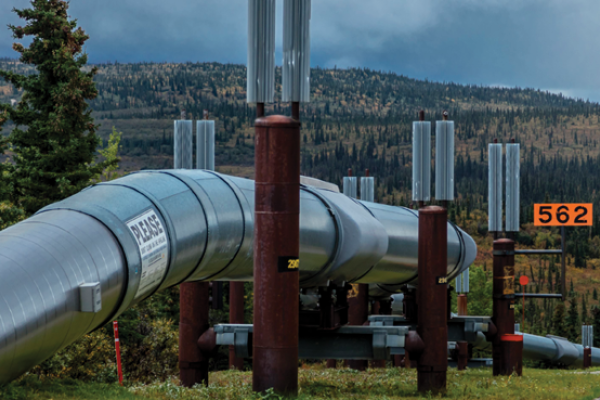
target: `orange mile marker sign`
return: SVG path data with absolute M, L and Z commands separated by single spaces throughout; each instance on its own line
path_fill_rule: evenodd
M 592 203 L 559 203 L 555 204 L 534 204 L 534 226 L 592 226 L 593 214 L 593 207 Z

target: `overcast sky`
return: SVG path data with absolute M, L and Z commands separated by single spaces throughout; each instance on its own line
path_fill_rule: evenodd
M 311 65 L 326 67 L 366 67 L 394 72 L 421 79 L 501 86 L 539 88 L 600 102 L 600 0 L 313 0 Z M 247 0 L 71 0 L 70 13 L 91 37 L 86 46 L 90 62 L 189 61 L 212 61 L 246 64 Z M 0 0 L 0 57 L 17 57 L 11 46 L 13 40 L 9 31 L 3 28 L 9 23 L 22 24 L 10 9 L 28 7 L 28 0 Z M 277 61 L 281 60 L 281 28 L 283 1 L 278 0 Z

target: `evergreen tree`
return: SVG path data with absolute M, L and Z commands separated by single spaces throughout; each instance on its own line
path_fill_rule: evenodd
M 565 308 L 564 303 L 560 302 L 556 306 L 552 320 L 552 330 L 553 334 L 557 336 L 566 337 L 567 335 L 564 318 L 565 318 Z
M 593 298 L 594 300 L 598 300 L 598 295 L 597 290 L 598 289 L 594 288 L 593 293 Z
M 592 316 L 593 332 L 593 347 L 600 347 L 600 308 L 594 306 L 591 311 Z
M 582 296 L 582 301 L 581 320 L 582 324 L 587 324 L 588 322 L 588 312 L 587 305 L 586 296 Z
M 76 20 L 70 20 L 67 13 L 68 3 L 62 0 L 33 0 L 31 9 L 14 10 L 19 17 L 28 21 L 24 27 L 10 25 L 14 38 L 21 39 L 25 36 L 32 36 L 33 40 L 27 48 L 16 42 L 12 48 L 20 54 L 20 62 L 36 66 L 37 75 L 21 75 L 8 71 L 0 71 L 0 76 L 16 88 L 25 90 L 22 98 L 15 108 L 5 103 L 0 106 L 0 111 L 16 125 L 9 138 L 13 146 L 15 166 L 10 175 L 15 203 L 23 207 L 27 214 L 31 214 L 46 205 L 78 192 L 89 184 L 92 178 L 99 175 L 111 162 L 93 163 L 100 141 L 95 133 L 96 129 L 86 100 L 93 99 L 98 95 L 93 79 L 98 69 L 94 67 L 88 73 L 81 70 L 87 62 L 87 56 L 81 49 L 88 37 L 81 28 L 76 28 Z
M 566 320 L 566 326 L 567 338 L 572 342 L 576 342 L 579 335 L 579 315 L 577 302 L 577 298 L 575 297 L 571 299 L 569 311 Z

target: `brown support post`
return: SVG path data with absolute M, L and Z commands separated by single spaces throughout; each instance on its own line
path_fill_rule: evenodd
M 493 363 L 493 375 L 511 375 L 516 366 L 507 353 L 515 343 L 504 345 L 502 338 L 506 335 L 514 335 L 514 241 L 507 239 L 499 239 L 494 241 L 493 248 L 493 314 L 492 321 L 496 327 L 497 332 L 492 341 Z M 512 362 L 508 365 L 504 362 Z
M 299 204 L 300 182 L 300 122 L 284 116 L 271 116 L 255 120 L 255 175 L 254 274 L 253 388 L 254 392 L 263 392 L 270 388 L 283 395 L 297 395 L 298 385 L 299 292 Z
M 447 262 L 447 209 L 437 206 L 429 206 L 419 209 L 418 234 L 418 265 L 419 287 L 417 291 L 418 313 L 418 321 L 417 332 L 424 343 L 425 347 L 418 359 L 417 375 L 418 392 L 425 393 L 431 391 L 433 395 L 446 391 L 447 353 Z
M 417 325 L 418 319 L 418 308 L 416 302 L 416 295 L 415 290 L 408 287 L 403 288 L 404 297 L 403 304 L 405 319 Z M 405 368 L 416 368 L 416 356 L 411 356 L 409 350 L 405 348 L 404 365 Z
M 467 300 L 467 294 L 458 294 L 457 297 L 457 314 L 460 316 L 466 316 L 468 315 L 467 306 L 468 305 Z
M 257 118 L 261 118 L 264 117 L 265 113 L 265 104 L 263 103 L 256 103 L 256 110 Z
M 457 357 L 457 370 L 465 370 L 468 364 L 468 342 L 460 341 L 456 343 Z M 467 294 L 457 294 L 457 310 L 459 316 L 464 316 L 468 315 L 467 306 Z
M 566 296 L 567 291 L 566 290 L 566 240 L 565 227 L 561 225 L 561 248 L 562 252 L 561 257 L 561 284 L 562 302 L 566 301 L 567 297 Z
M 348 305 L 348 325 L 362 326 L 368 319 L 368 284 L 353 284 L 352 289 L 348 291 L 347 297 Z M 347 364 L 349 368 L 361 371 L 365 371 L 368 364 L 368 360 L 348 360 Z
M 179 357 L 180 379 L 182 386 L 191 387 L 198 383 L 208 384 L 208 358 L 203 355 L 197 343 L 202 334 L 209 329 L 209 282 L 189 282 L 180 284 L 180 313 L 179 336 Z
M 591 356 L 592 356 L 591 348 L 589 347 L 584 347 L 583 352 L 583 368 L 586 369 L 591 367 L 592 365 L 592 360 Z
M 229 324 L 244 324 L 244 282 L 237 282 L 231 281 L 229 290 L 230 294 L 229 301 Z M 243 370 L 244 364 L 243 358 L 235 357 L 235 353 L 234 346 L 229 346 L 229 369 Z
M 300 119 L 300 103 L 298 102 L 291 102 L 291 116 L 293 120 L 299 121 Z
M 523 335 L 511 334 L 505 334 L 500 337 L 502 352 L 502 364 L 506 369 L 504 375 L 510 375 L 515 372 L 518 376 L 522 376 L 522 363 L 523 341 Z

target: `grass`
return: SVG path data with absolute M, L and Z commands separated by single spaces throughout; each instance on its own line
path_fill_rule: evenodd
M 159 400 L 234 399 L 281 399 L 273 392 L 259 395 L 251 391 L 251 372 L 224 371 L 210 374 L 210 387 L 199 387 L 188 389 L 179 387 L 175 378 L 170 381 L 151 385 L 130 385 L 122 388 L 115 384 L 85 383 L 73 380 L 40 380 L 32 375 L 0 388 L 0 399 L 5 400 L 105 400 L 132 400 L 155 399 Z M 585 399 L 590 400 L 600 397 L 600 374 L 593 374 L 570 370 L 547 370 L 526 368 L 522 377 L 491 377 L 491 369 L 473 369 L 461 372 L 451 368 L 448 372 L 447 393 L 443 398 L 456 399 L 515 399 Z M 300 369 L 299 375 L 300 387 L 300 399 L 410 399 L 437 398 L 442 396 L 419 396 L 416 390 L 416 370 L 390 368 L 386 369 L 371 369 L 364 373 L 346 369 L 329 370 L 320 365 Z M 600 371 L 600 367 L 591 370 Z

